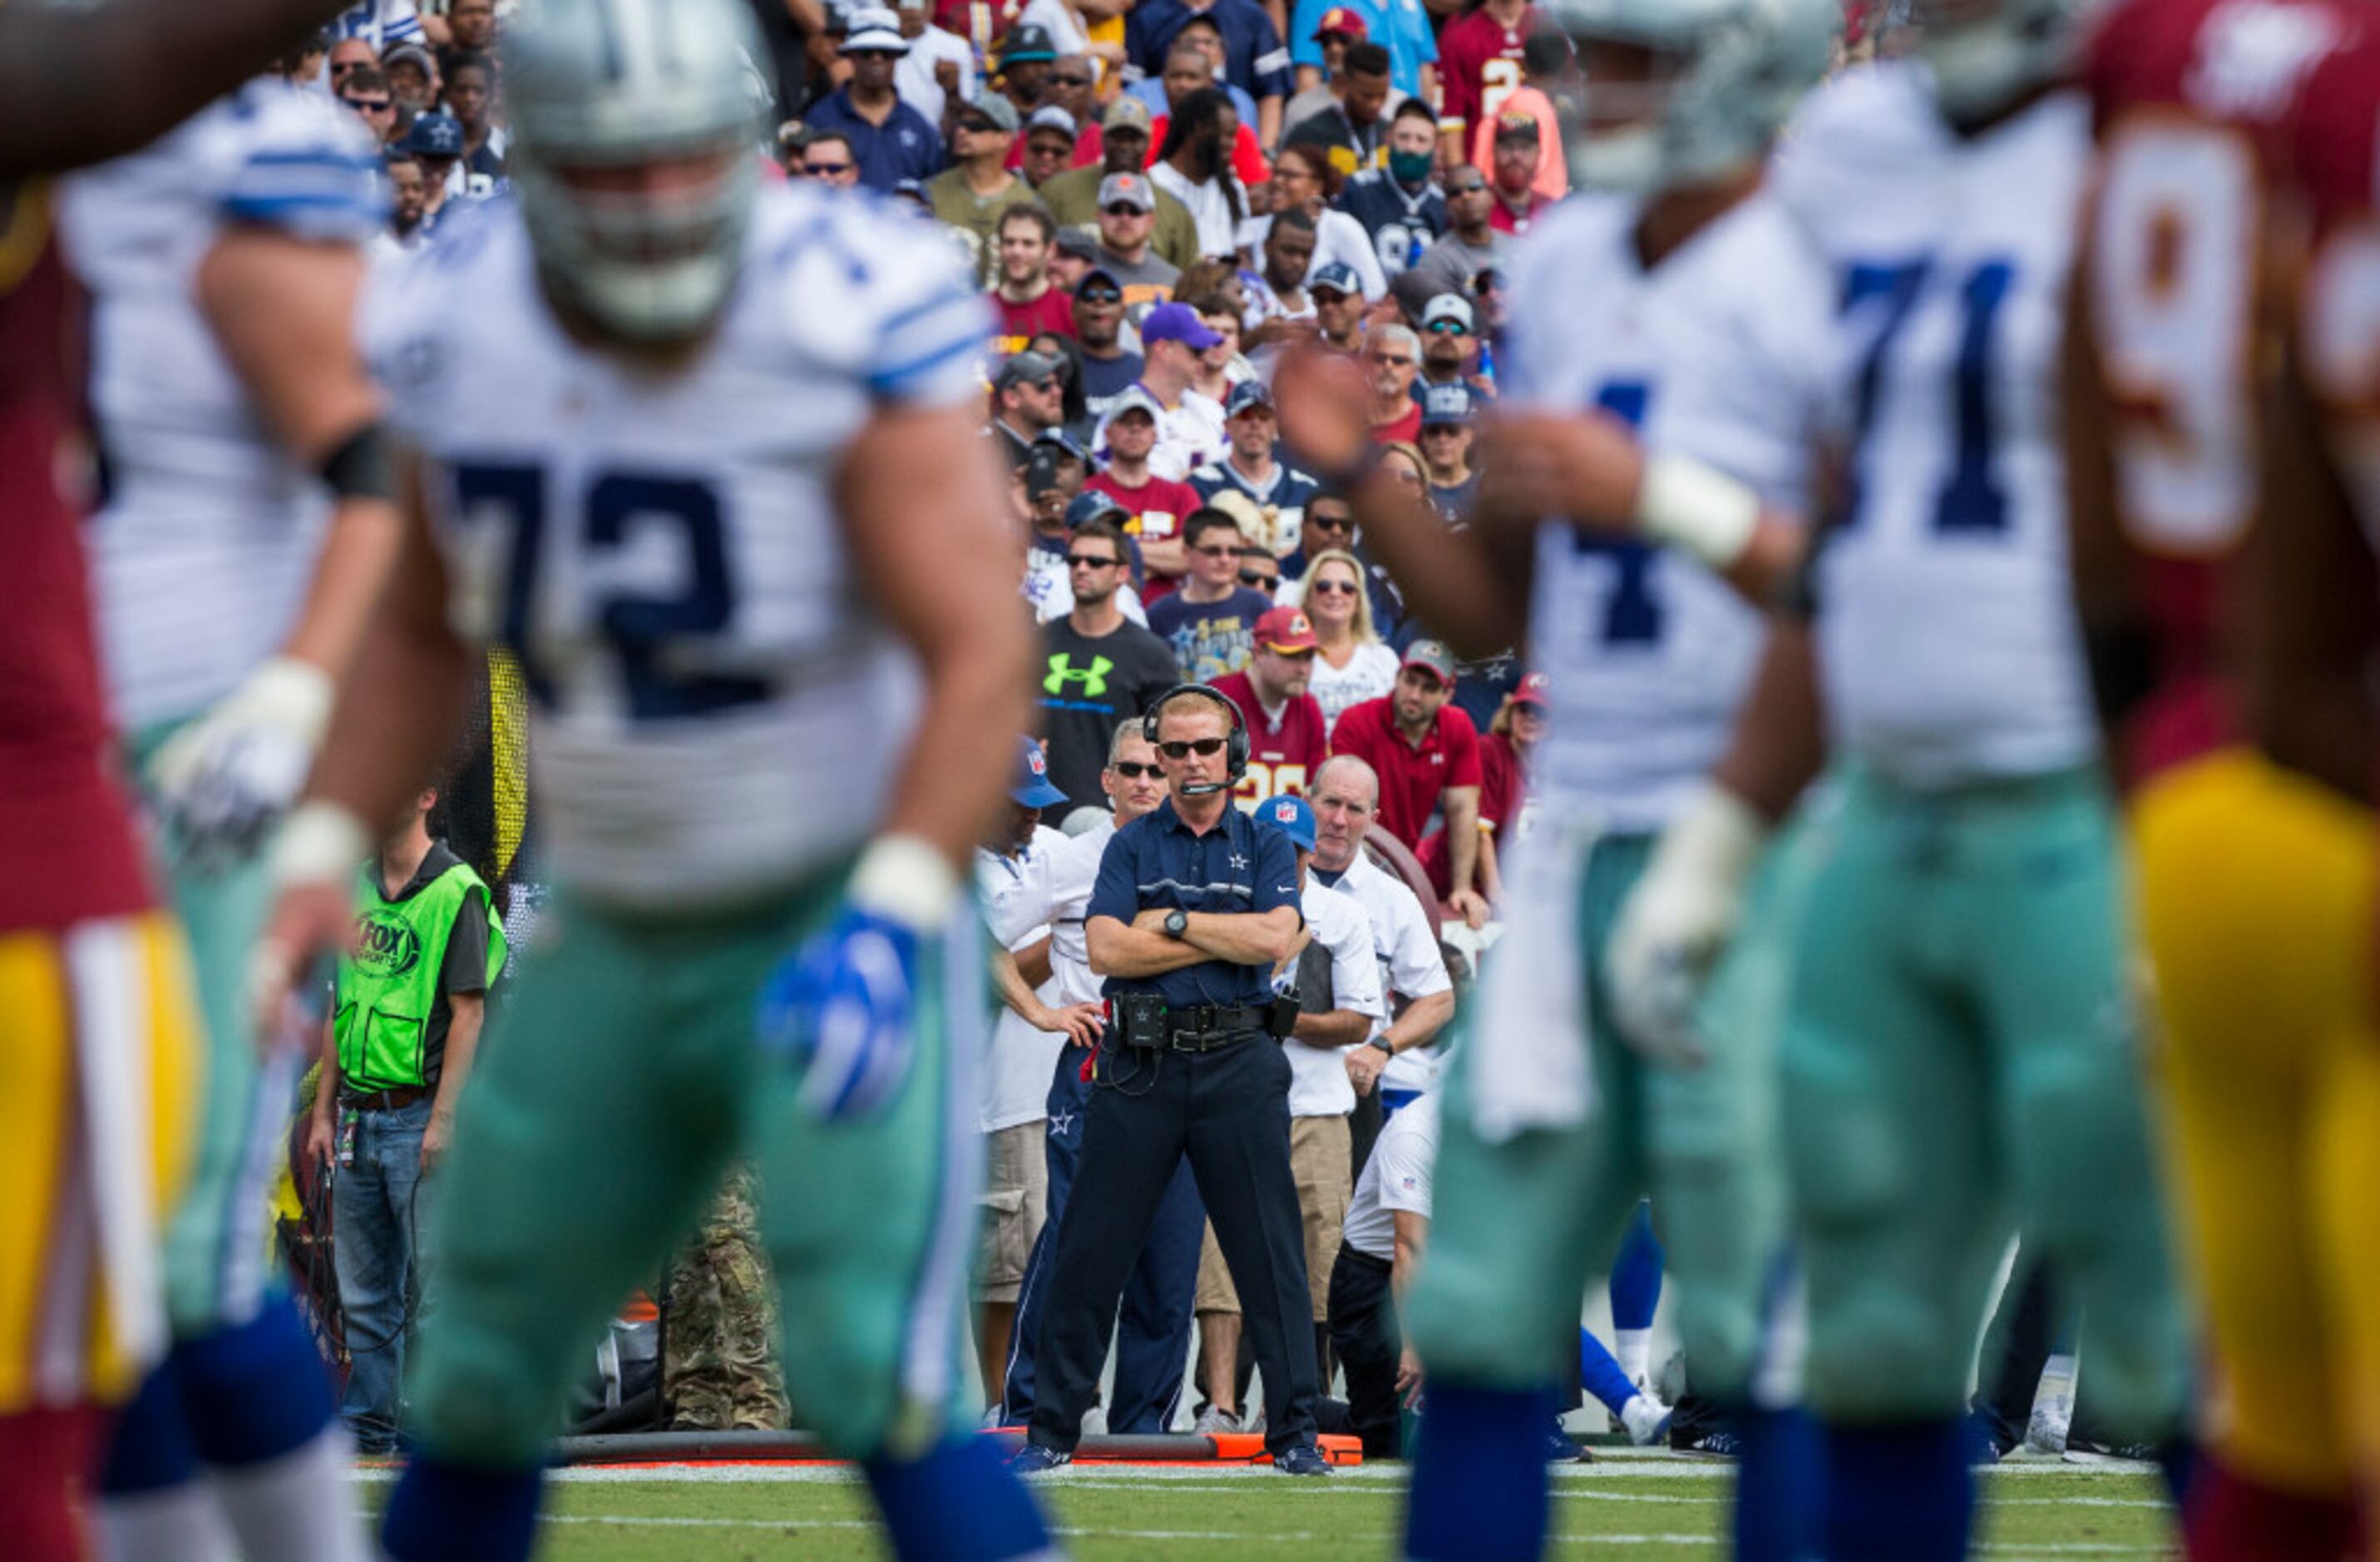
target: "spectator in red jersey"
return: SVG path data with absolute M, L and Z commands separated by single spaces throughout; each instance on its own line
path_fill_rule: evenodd
M 1269 596 L 1238 582 L 1239 561 L 1252 546 L 1231 515 L 1212 506 L 1195 509 L 1182 526 L 1192 567 L 1179 590 L 1152 604 L 1148 627 L 1171 645 L 1186 678 L 1210 683 L 1244 667 L 1252 653 L 1256 624 L 1274 605 Z
M 1148 579 L 1148 597 L 1153 598 L 1175 586 L 1188 570 L 1183 523 L 1201 504 L 1196 491 L 1188 483 L 1157 476 L 1150 469 L 1150 458 L 1156 447 L 1162 409 L 1145 388 L 1135 384 L 1120 393 L 1109 409 L 1105 426 L 1108 463 L 1106 469 L 1087 482 L 1086 488 L 1112 496 L 1132 517 Z
M 1027 117 L 1025 135 L 1012 151 L 1012 165 L 1021 173 L 1027 184 L 1036 188 L 1074 165 L 1078 126 L 1070 112 L 1054 104 L 1043 104 Z
M 1447 649 L 1436 641 L 1418 641 L 1407 649 L 1395 686 L 1388 696 L 1353 705 L 1341 715 L 1330 738 L 1333 754 L 1354 754 L 1371 765 L 1381 780 L 1378 822 L 1409 848 L 1417 851 L 1435 816 L 1441 819 L 1450 858 L 1448 905 L 1475 929 L 1486 922 L 1488 906 L 1475 889 L 1479 848 L 1480 792 L 1484 778 L 1478 736 L 1469 716 L 1450 703 L 1456 684 L 1455 663 Z
M 1411 444 L 1418 439 L 1422 409 L 1411 395 L 1420 361 L 1420 340 L 1411 329 L 1399 323 L 1377 327 L 1366 334 L 1365 351 L 1372 399 L 1368 409 L 1372 438 L 1382 445 Z
M 1537 188 L 1536 182 L 1541 156 L 1542 128 L 1533 116 L 1512 112 L 1498 119 L 1494 142 L 1492 189 L 1496 203 L 1489 218 L 1492 229 L 1517 237 L 1525 234 L 1534 222 L 1556 202 Z
M 1547 677 L 1541 673 L 1528 674 L 1503 702 L 1480 746 L 1482 776 L 1477 827 L 1479 850 L 1476 877 L 1482 895 L 1492 906 L 1502 901 L 1501 859 L 1522 834 L 1529 758 L 1546 731 L 1548 702 Z M 1449 896 L 1452 883 L 1444 831 L 1427 836 L 1415 855 L 1441 897 Z
M 1527 0 L 1488 0 L 1448 25 L 1439 37 L 1439 77 L 1443 91 L 1440 128 L 1444 161 L 1451 165 L 1467 162 L 1478 125 L 1493 119 L 1506 97 L 1522 85 L 1524 46 L 1536 22 L 1536 13 Z
M 1217 680 L 1214 687 L 1239 708 L 1250 742 L 1248 765 L 1233 798 L 1245 810 L 1279 794 L 1303 794 L 1329 752 L 1326 722 L 1319 703 L 1308 690 L 1318 652 L 1317 633 L 1301 609 L 1277 605 L 1264 613 L 1255 624 L 1251 656 L 1245 668 Z
M 1000 329 L 993 340 L 993 351 L 1002 354 L 1022 351 L 1034 335 L 1046 331 L 1072 336 L 1074 330 L 1074 302 L 1054 286 L 1048 272 L 1057 227 L 1048 212 L 1038 206 L 1014 206 L 1001 214 L 996 231 L 997 275 L 992 299 L 1000 319 Z

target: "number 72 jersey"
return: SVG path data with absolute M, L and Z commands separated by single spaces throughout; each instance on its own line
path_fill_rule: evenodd
M 1778 187 L 1826 250 L 1839 281 L 1840 410 L 1850 427 L 1850 498 L 1815 570 L 1821 677 L 1833 740 L 1893 778 L 1919 787 L 2045 774 L 2087 763 L 2096 745 L 2068 571 L 2065 473 L 2058 388 L 2075 219 L 2089 153 L 2088 104 L 2059 92 L 1966 141 L 1949 136 L 1915 68 L 1892 65 L 1848 73 L 1815 94 L 1785 144 Z
M 919 706 L 916 669 L 856 580 L 832 489 L 845 446 L 880 407 L 962 405 L 972 397 L 989 318 L 980 301 L 917 221 L 867 198 L 794 188 L 765 190 L 747 238 L 743 275 L 717 330 L 685 367 L 660 372 L 575 343 L 555 321 L 538 285 L 527 234 L 509 203 L 491 203 L 392 275 L 368 306 L 367 344 L 406 442 L 422 454 L 424 504 L 450 578 L 450 620 L 468 640 L 513 649 L 531 694 L 531 752 L 550 866 L 557 878 L 612 903 L 663 909 L 723 900 L 783 885 L 855 849 L 874 827 Z

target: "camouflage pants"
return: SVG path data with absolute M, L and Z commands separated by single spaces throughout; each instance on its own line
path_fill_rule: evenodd
M 663 1338 L 662 1386 L 674 1430 L 784 1429 L 790 1419 L 777 1351 L 776 1307 L 770 1271 L 759 1241 L 750 1168 L 739 1164 L 731 1170 L 701 1229 L 670 1265 Z

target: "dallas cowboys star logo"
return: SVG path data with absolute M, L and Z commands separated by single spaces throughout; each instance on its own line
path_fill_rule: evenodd
M 1250 864 L 1249 859 L 1241 854 L 1233 853 L 1229 855 L 1228 859 L 1230 866 L 1235 870 L 1246 870 Z

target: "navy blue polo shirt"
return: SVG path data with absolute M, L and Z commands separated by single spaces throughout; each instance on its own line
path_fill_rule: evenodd
M 1295 90 L 1289 51 L 1259 0 L 1217 0 L 1202 9 L 1180 0 L 1144 0 L 1126 16 L 1127 55 L 1149 77 L 1161 77 L 1166 51 L 1180 30 L 1193 16 L 1206 15 L 1217 24 L 1223 39 L 1226 80 L 1254 97 L 1288 96 Z
M 1086 918 L 1111 917 L 1129 925 L 1139 913 L 1151 908 L 1229 914 L 1261 914 L 1281 907 L 1298 908 L 1295 851 L 1285 834 L 1227 804 L 1219 824 L 1201 836 L 1184 824 L 1169 799 L 1150 813 L 1117 831 L 1105 848 Z M 1175 1008 L 1205 1004 L 1255 1006 L 1271 1001 L 1270 969 L 1217 959 L 1150 978 L 1107 978 L 1102 992 L 1156 992 Z
M 871 124 L 853 108 L 847 85 L 811 104 L 804 116 L 805 128 L 813 130 L 835 129 L 850 138 L 861 185 L 889 194 L 904 180 L 923 180 L 941 171 L 945 163 L 943 144 L 939 129 L 905 101 L 898 101 L 881 128 Z

